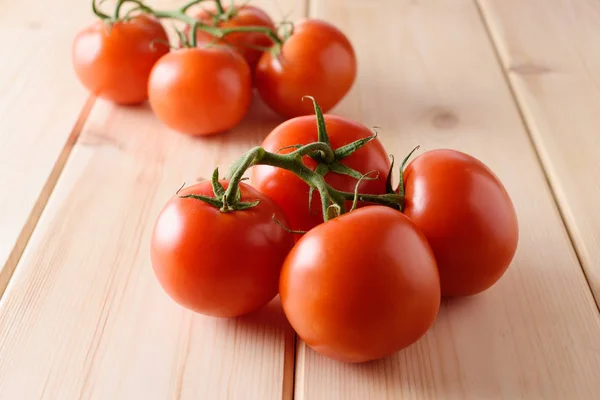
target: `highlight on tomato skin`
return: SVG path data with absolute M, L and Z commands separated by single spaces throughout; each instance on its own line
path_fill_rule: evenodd
M 150 15 L 142 14 L 125 21 L 118 21 L 109 25 L 100 19 L 90 26 L 80 31 L 75 37 L 72 48 L 72 63 L 77 76 L 81 83 L 94 95 L 121 105 L 133 105 L 143 103 L 148 97 L 147 89 L 150 72 L 156 61 L 169 52 L 168 39 L 167 33 L 160 22 Z
M 511 199 L 499 178 L 481 161 L 467 154 L 455 150 L 439 149 L 423 153 L 408 164 L 404 172 L 406 203 L 404 212 L 425 234 L 434 252 L 440 273 L 442 295 L 447 296 L 467 296 L 483 292 L 496 283 L 503 275 L 512 262 L 517 249 L 519 233 L 517 215 Z
M 342 215 L 312 229 L 300 239 L 285 260 L 280 279 L 280 296 L 285 315 L 296 332 L 314 351 L 334 359 L 350 363 L 364 362 L 383 358 L 411 345 L 424 335 L 434 322 L 440 306 L 440 283 L 435 259 L 426 238 L 408 218 L 398 211 L 384 206 L 368 206 Z
M 219 208 L 192 198 L 180 198 L 190 194 L 213 196 L 213 191 L 210 182 L 202 182 L 183 190 L 168 201 L 158 216 L 151 238 L 151 259 L 154 272 L 161 286 L 170 297 L 184 307 L 202 314 L 217 317 L 235 317 L 247 314 L 263 307 L 277 295 L 280 270 L 286 256 L 293 245 L 293 237 L 272 219 L 275 218 L 285 225 L 285 217 L 275 203 L 251 186 L 241 183 L 239 187 L 244 201 L 260 200 L 259 205 L 243 211 L 221 212 Z M 223 187 L 228 188 L 228 182 L 222 181 Z

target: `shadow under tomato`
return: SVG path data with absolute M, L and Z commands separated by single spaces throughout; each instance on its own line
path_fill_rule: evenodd
M 354 394 L 357 398 L 366 398 L 382 396 L 393 392 L 397 397 L 458 399 L 462 398 L 494 398 L 499 397 L 497 378 L 503 363 L 494 357 L 516 357 L 510 354 L 500 354 L 503 348 L 491 334 L 485 332 L 478 321 L 473 321 L 473 315 L 479 315 L 489 300 L 477 295 L 469 297 L 443 299 L 438 318 L 430 330 L 422 338 L 412 345 L 390 356 L 379 360 L 357 364 L 342 363 L 325 357 L 318 354 L 306 345 L 305 372 L 314 378 L 316 374 L 327 372 L 328 376 L 341 377 L 329 383 L 331 390 L 345 391 L 351 385 Z M 485 320 L 481 325 L 488 324 Z
M 200 137 L 199 139 L 210 143 L 215 141 L 230 144 L 237 144 L 244 145 L 249 147 L 259 145 L 263 140 L 271 131 L 285 120 L 270 109 L 262 100 L 255 90 L 253 93 L 252 103 L 248 112 L 242 121 L 235 127 L 228 131 Z

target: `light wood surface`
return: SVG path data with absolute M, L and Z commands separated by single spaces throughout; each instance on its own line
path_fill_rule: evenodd
M 0 56 L 0 217 L 0 294 L 9 282 L 0 302 L 0 400 L 9 399 L 302 399 L 306 400 L 401 399 L 597 399 L 600 395 L 600 316 L 561 216 L 565 218 L 592 287 L 598 288 L 600 214 L 594 209 L 598 196 L 596 107 L 599 9 L 592 0 L 509 1 L 479 0 L 255 0 L 251 3 L 265 7 L 277 21 L 290 12 L 293 19 L 308 14 L 331 21 L 349 35 L 359 58 L 359 77 L 351 93 L 332 111 L 376 127 L 389 151 L 400 158 L 419 143 L 423 150 L 445 147 L 466 151 L 481 159 L 498 174 L 515 202 L 520 222 L 520 244 L 514 263 L 499 283 L 488 292 L 471 298 L 445 301 L 434 328 L 417 344 L 386 360 L 360 365 L 344 364 L 319 356 L 295 337 L 276 300 L 258 313 L 236 320 L 215 319 L 193 314 L 174 304 L 157 284 L 149 262 L 149 236 L 158 211 L 183 182 L 191 184 L 210 175 L 217 165 L 223 170 L 241 153 L 259 142 L 281 120 L 257 100 L 246 120 L 229 134 L 195 140 L 162 127 L 147 107 L 125 108 L 89 99 L 71 72 L 69 51 L 74 31 L 92 20 L 88 0 L 57 0 L 53 2 L 3 1 L 0 28 L 7 38 L 19 31 L 24 42 L 7 41 L 10 57 Z M 179 5 L 185 1 L 157 0 L 148 2 L 161 8 Z
M 543 174 L 505 82 L 475 5 L 468 0 L 348 2 L 341 0 L 314 0 L 309 15 L 329 19 L 350 34 L 358 54 L 360 69 L 359 82 L 352 94 L 337 111 L 381 128 L 381 137 L 389 150 L 400 156 L 419 143 L 426 149 L 449 147 L 467 151 L 487 163 L 504 182 L 515 203 L 519 217 L 521 238 L 516 259 L 503 279 L 489 291 L 471 298 L 444 302 L 434 328 L 416 345 L 386 360 L 355 366 L 335 362 L 320 356 L 301 343 L 298 352 L 295 393 L 297 399 L 518 399 L 594 399 L 600 392 L 600 380 L 596 379 L 600 366 L 600 325 L 597 310 L 558 213 Z
M 70 54 L 72 38 L 83 22 L 90 19 L 89 2 L 84 1 L 60 0 L 48 1 L 21 0 L 1 2 L 0 23 L 0 35 L 4 38 L 0 62 L 0 296 L 11 275 L 52 190 L 78 133 L 76 122 L 88 95 L 76 80 L 71 67 Z
M 480 5 L 526 121 L 555 192 L 584 268 L 600 306 L 600 76 L 600 3 L 593 0 L 540 0 L 526 1 L 481 0 Z
M 271 129 L 282 121 L 258 102 L 243 123 L 229 134 L 203 140 L 195 140 L 164 128 L 154 117 L 148 107 L 118 108 L 98 99 L 91 113 L 0 303 L 0 399 L 72 399 L 79 398 L 110 399 L 158 399 L 271 399 L 292 398 L 294 337 L 277 301 L 254 315 L 235 320 L 222 320 L 195 315 L 176 305 L 158 286 L 149 262 L 149 236 L 158 211 L 183 182 L 191 183 L 210 175 L 216 165 L 225 168 L 250 146 L 258 144 Z M 294 11 L 296 16 L 304 12 L 304 3 L 278 1 L 284 12 Z M 276 17 L 281 17 L 278 7 L 268 0 L 260 3 Z

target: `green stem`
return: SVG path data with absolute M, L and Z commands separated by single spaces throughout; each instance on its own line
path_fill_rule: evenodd
M 140 0 L 119 0 L 116 6 L 113 18 L 115 22 L 116 21 L 126 19 L 128 18 L 131 12 L 136 10 L 139 11 L 150 14 L 154 14 L 154 10 L 145 4 Z M 131 10 L 127 13 L 125 17 L 121 18 L 120 14 L 122 8 L 125 3 L 132 3 L 137 5 L 137 8 Z
M 187 24 L 191 27 L 189 42 L 190 47 L 197 47 L 197 31 L 201 30 L 209 32 L 211 35 L 219 37 L 220 36 L 220 32 L 219 28 L 209 26 L 203 24 L 195 18 L 185 13 L 180 10 L 170 11 L 165 11 L 153 10 L 152 13 L 156 18 L 163 19 L 175 19 L 183 22 Z
M 224 196 L 226 202 L 230 205 L 242 178 L 247 169 L 254 165 L 268 165 L 284 169 L 292 172 L 312 188 L 318 190 L 321 197 L 323 215 L 324 220 L 328 220 L 332 214 L 328 210 L 330 205 L 335 205 L 340 208 L 341 213 L 345 213 L 345 201 L 357 198 L 358 201 L 375 203 L 390 206 L 402 205 L 404 201 L 402 196 L 394 194 L 373 195 L 339 191 L 328 185 L 322 175 L 307 167 L 302 161 L 303 156 L 315 151 L 321 151 L 327 154 L 333 152 L 327 144 L 320 142 L 316 142 L 302 147 L 294 152 L 285 155 L 268 152 L 261 147 L 256 147 L 247 152 L 237 164 L 230 178 L 230 182 Z
M 186 14 L 180 10 L 171 11 L 167 11 L 153 10 L 152 13 L 156 18 L 163 19 L 175 19 L 183 22 L 191 26 L 199 21 L 191 16 Z
M 268 27 L 262 26 L 246 26 L 223 28 L 207 25 L 190 16 L 186 12 L 188 8 L 205 0 L 195 0 L 179 9 L 172 11 L 168 11 L 152 10 L 146 7 L 149 13 L 160 19 L 174 19 L 185 23 L 192 27 L 192 34 L 199 30 L 204 31 L 219 39 L 225 38 L 229 34 L 241 32 L 251 32 L 262 33 L 269 37 L 274 44 L 279 47 L 284 43 L 275 31 Z M 219 14 L 225 13 L 221 3 L 215 0 Z M 190 39 L 190 42 L 194 48 L 196 44 L 196 36 L 194 33 Z M 132 1 L 140 4 L 139 0 L 120 0 L 123 1 Z
M 120 11 L 123 5 L 127 0 L 119 0 L 115 8 L 114 15 L 113 17 L 114 21 L 118 21 L 120 16 Z
M 329 144 L 329 138 L 327 132 L 326 126 L 323 113 L 321 108 L 313 96 L 304 96 L 301 100 L 310 99 L 313 103 L 315 114 L 317 120 L 318 134 L 318 138 L 319 142 L 323 142 Z
M 238 27 L 234 27 L 219 29 L 217 28 L 215 29 L 218 33 L 214 35 L 222 39 L 227 35 L 232 33 L 243 32 L 251 32 L 262 33 L 269 37 L 273 42 L 275 44 L 280 46 L 283 45 L 283 41 L 279 37 L 275 31 L 268 27 L 262 26 L 240 26 Z
M 219 15 L 220 16 L 226 13 L 223 6 L 220 0 L 214 0 L 217 11 Z
M 95 15 L 99 18 L 103 20 L 110 20 L 110 16 L 102 12 L 98 9 L 97 0 L 92 0 L 92 10 Z
M 206 0 L 195 0 L 181 7 L 179 10 L 182 13 L 186 13 L 188 9 L 195 5 L 205 1 Z
M 230 199 L 233 199 L 238 188 L 240 182 L 246 170 L 252 166 L 257 160 L 261 160 L 266 152 L 262 147 L 258 146 L 252 149 L 245 154 L 241 160 L 240 164 L 237 167 L 230 178 L 229 186 L 225 192 L 224 197 L 224 204 L 230 204 Z
M 404 204 L 404 197 L 398 194 L 385 194 L 381 195 L 363 194 L 359 193 L 357 197 L 355 193 L 350 192 L 336 191 L 338 194 L 347 200 L 354 200 L 355 195 L 358 201 L 374 203 L 389 206 L 400 205 L 402 208 Z
M 303 156 L 308 155 L 312 153 L 318 152 L 322 158 L 324 162 L 329 163 L 333 162 L 335 159 L 335 153 L 327 143 L 320 142 L 316 142 L 304 146 L 289 154 Z

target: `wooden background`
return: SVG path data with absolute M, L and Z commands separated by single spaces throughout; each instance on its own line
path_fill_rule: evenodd
M 235 320 L 214 319 L 192 314 L 174 304 L 159 288 L 149 264 L 149 234 L 159 209 L 181 184 L 208 176 L 215 166 L 225 167 L 247 148 L 257 143 L 282 120 L 256 101 L 247 119 L 229 134 L 196 140 L 168 130 L 155 119 L 148 107 L 124 108 L 90 98 L 74 77 L 69 60 L 73 34 L 93 19 L 88 0 L 0 0 L 0 32 L 4 38 L 0 60 L 0 377 L 0 399 L 328 399 L 600 399 L 600 317 L 594 295 L 600 300 L 600 2 L 587 0 L 254 0 L 278 19 L 289 12 L 295 18 L 308 16 L 328 19 L 346 32 L 356 48 L 360 72 L 353 90 L 333 112 L 382 128 L 380 137 L 391 153 L 403 154 L 419 143 L 423 150 L 447 146 L 469 152 L 489 165 L 506 185 L 517 207 L 521 236 L 516 259 L 502 281 L 482 295 L 444 302 L 435 327 L 417 344 L 389 359 L 361 365 L 346 365 L 321 357 L 296 339 L 276 301 L 256 314 Z M 150 1 L 161 8 L 181 5 L 181 1 Z

